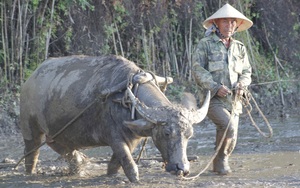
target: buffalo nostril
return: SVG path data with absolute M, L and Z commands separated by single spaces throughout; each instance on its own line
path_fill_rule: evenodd
M 189 174 L 189 163 L 187 164 L 178 164 L 176 165 L 177 169 L 177 175 L 181 175 L 185 176 Z
M 189 163 L 187 164 L 169 164 L 171 163 L 168 164 L 165 166 L 166 170 L 167 171 L 174 175 L 183 176 L 185 176 L 189 174 Z
M 182 176 L 180 177 L 184 176 L 184 172 L 182 170 L 178 170 L 176 174 L 178 176 Z
M 189 173 L 189 171 L 186 171 L 183 175 L 183 176 L 187 176 Z

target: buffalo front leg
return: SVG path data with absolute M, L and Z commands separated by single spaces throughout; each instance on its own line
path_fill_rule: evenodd
M 131 182 L 138 182 L 139 180 L 139 175 L 137 166 L 134 160 L 128 147 L 126 146 L 122 148 L 113 148 L 114 153 L 113 154 L 109 164 L 108 163 L 108 167 L 107 174 L 109 175 L 116 174 L 120 168 L 121 165 L 123 169 L 125 174 L 130 181 Z
M 114 154 L 113 154 L 110 161 L 108 165 L 107 174 L 108 175 L 112 175 L 117 174 L 119 169 L 120 169 L 121 165 L 118 157 Z

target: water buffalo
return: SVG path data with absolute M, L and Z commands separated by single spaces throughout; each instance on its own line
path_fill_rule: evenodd
M 25 144 L 25 153 L 32 151 L 25 159 L 26 172 L 35 173 L 39 152 L 36 147 L 41 144 L 45 135 L 46 141 L 49 146 L 68 160 L 71 172 L 79 172 L 81 164 L 85 162 L 85 157 L 78 149 L 101 146 L 110 146 L 114 152 L 108 165 L 107 174 L 116 174 L 121 166 L 130 181 L 135 182 L 139 181 L 138 168 L 131 154 L 143 137 L 152 137 L 154 143 L 160 152 L 166 164 L 166 170 L 170 172 L 179 172 L 185 175 L 189 173 L 189 162 L 187 158 L 186 151 L 188 140 L 193 134 L 193 124 L 201 122 L 207 113 L 210 96 L 209 92 L 204 105 L 199 110 L 190 110 L 171 103 L 161 91 L 158 86 L 165 78 L 144 72 L 134 63 L 122 57 L 110 55 L 101 57 L 75 56 L 49 59 L 42 63 L 22 86 L 20 100 L 20 124 Z

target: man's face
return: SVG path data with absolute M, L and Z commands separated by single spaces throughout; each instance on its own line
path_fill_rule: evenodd
M 215 22 L 219 29 L 221 34 L 226 38 L 228 38 L 232 36 L 237 26 L 237 22 L 235 18 L 218 18 L 220 19 L 216 19 Z

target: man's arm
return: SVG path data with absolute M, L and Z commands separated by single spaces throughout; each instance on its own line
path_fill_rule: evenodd
M 213 79 L 211 73 L 207 70 L 204 68 L 208 66 L 207 49 L 207 47 L 204 42 L 200 42 L 197 46 L 193 53 L 192 62 L 193 66 L 192 67 L 192 73 L 195 80 L 198 86 L 204 89 L 210 90 L 211 91 L 211 95 L 212 97 L 216 94 L 218 90 L 221 86 L 220 83 L 216 83 Z

